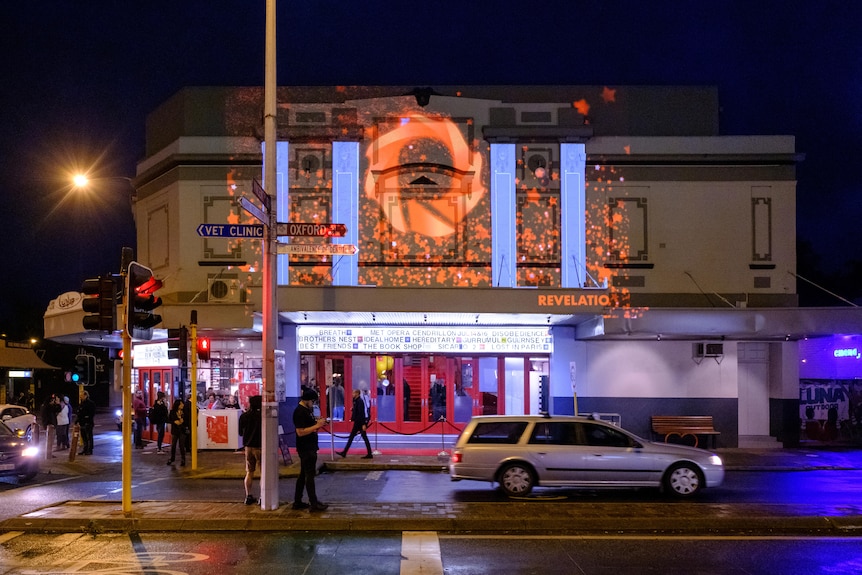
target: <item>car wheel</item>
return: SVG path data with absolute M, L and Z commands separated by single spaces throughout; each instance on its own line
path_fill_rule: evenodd
M 28 425 L 25 432 L 25 436 L 26 441 L 31 442 L 32 440 L 33 434 L 32 425 Z
M 530 493 L 536 481 L 534 473 L 527 465 L 520 463 L 511 463 L 502 468 L 499 474 L 499 482 L 501 490 L 508 496 L 524 496 Z
M 664 479 L 664 486 L 666 491 L 677 497 L 691 497 L 700 491 L 703 485 L 703 478 L 700 471 L 694 465 L 685 463 L 680 463 L 671 467 L 667 472 Z
M 20 482 L 26 482 L 31 480 L 37 475 L 37 471 L 31 471 L 26 473 L 18 475 L 19 481 Z

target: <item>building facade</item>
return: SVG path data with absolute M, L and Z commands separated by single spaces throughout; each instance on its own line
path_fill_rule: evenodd
M 258 204 L 256 185 L 272 194 L 281 230 L 278 264 L 279 349 L 276 388 L 285 428 L 303 385 L 317 389 L 336 433 L 348 432 L 351 390 L 365 393 L 380 435 L 456 434 L 473 414 L 595 412 L 649 438 L 651 415 L 712 415 L 720 434 L 717 445 L 731 447 L 756 438 L 793 444 L 800 439 L 800 339 L 860 331 L 857 317 L 798 308 L 795 271 L 796 167 L 800 159 L 792 136 L 720 136 L 718 94 L 710 87 L 495 86 L 436 87 L 291 87 L 278 90 L 277 182 L 262 182 L 262 88 L 185 88 L 154 111 L 147 120 L 147 151 L 136 176 L 137 259 L 163 280 L 163 327 L 186 325 L 195 310 L 198 332 L 212 341 L 211 359 L 199 365 L 197 394 L 212 389 L 240 400 L 260 386 L 261 377 L 262 244 L 258 220 L 240 204 L 240 197 Z M 163 388 L 179 394 L 187 375 L 159 357 L 160 343 L 154 340 L 148 366 L 136 360 L 136 384 L 151 388 L 156 368 Z

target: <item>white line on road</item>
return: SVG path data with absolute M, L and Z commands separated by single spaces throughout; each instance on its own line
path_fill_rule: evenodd
M 402 532 L 401 564 L 400 575 L 443 575 L 442 561 L 438 536 L 436 532 L 430 531 L 426 532 Z

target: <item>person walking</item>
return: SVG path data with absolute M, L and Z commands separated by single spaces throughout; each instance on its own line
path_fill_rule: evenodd
M 251 494 L 253 485 L 254 472 L 261 457 L 262 438 L 261 433 L 261 421 L 262 399 L 261 395 L 249 396 L 249 409 L 241 414 L 239 418 L 239 429 L 242 436 L 245 455 L 246 473 L 244 478 L 245 500 L 245 505 L 252 505 L 260 500 Z
M 82 442 L 82 449 L 79 455 L 92 455 L 94 446 L 93 432 L 94 428 L 94 420 L 96 408 L 95 404 L 90 397 L 89 392 L 85 390 L 83 393 L 83 398 L 78 410 L 77 421 L 80 427 L 80 431 Z
M 185 413 L 186 407 L 185 403 L 180 399 L 176 399 L 174 402 L 168 418 L 171 425 L 172 442 L 170 458 L 167 462 L 168 466 L 172 465 L 175 461 L 177 446 L 179 446 L 180 455 L 181 459 L 180 466 L 185 466 L 186 444 L 186 438 L 190 430 L 189 425 L 188 414 Z
M 353 424 L 347 443 L 343 450 L 336 453 L 343 458 L 346 456 L 353 441 L 357 434 L 361 434 L 367 450 L 367 454 L 361 458 L 366 459 L 373 459 L 372 452 L 366 430 L 369 421 L 367 416 L 364 402 L 361 396 L 361 391 L 357 389 L 353 391 L 351 420 Z
M 157 433 L 157 453 L 163 453 L 163 444 L 166 426 L 169 416 L 169 410 L 165 401 L 165 393 L 160 390 L 157 394 L 157 398 L 149 412 L 149 416 L 150 422 L 156 427 Z
M 296 448 L 300 463 L 300 473 L 296 482 L 294 502 L 292 508 L 296 510 L 303 509 L 309 509 L 313 511 L 322 511 L 328 508 L 328 505 L 319 501 L 316 494 L 315 481 L 318 445 L 318 437 L 317 430 L 323 427 L 326 423 L 326 419 L 322 417 L 318 419 L 313 416 L 313 404 L 318 398 L 318 394 L 310 388 L 302 392 L 300 401 L 293 413 L 293 421 L 296 431 Z M 308 493 L 309 503 L 305 503 L 302 499 L 304 490 Z
M 59 409 L 56 416 L 56 436 L 57 450 L 65 450 L 69 448 L 69 437 L 68 432 L 71 419 L 71 409 L 69 397 L 58 397 Z
M 143 397 L 143 392 L 139 389 L 135 395 L 132 406 L 135 424 L 134 436 L 135 448 L 140 449 L 144 449 L 143 438 L 143 430 L 146 425 L 147 417 L 147 407 Z

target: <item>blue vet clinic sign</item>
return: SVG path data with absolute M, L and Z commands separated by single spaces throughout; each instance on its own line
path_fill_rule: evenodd
M 264 238 L 264 226 L 255 224 L 248 225 L 212 224 L 200 224 L 197 229 L 197 235 L 204 237 L 219 237 L 242 238 Z

